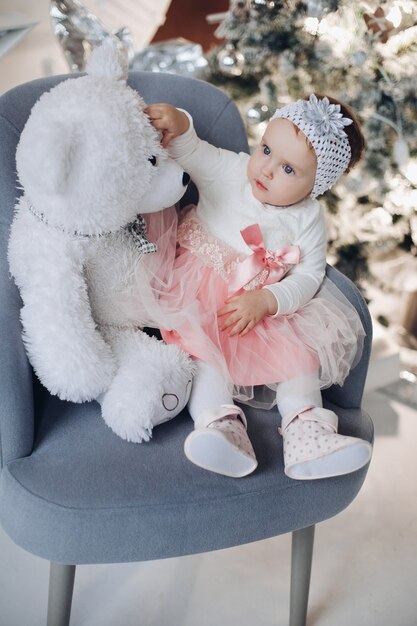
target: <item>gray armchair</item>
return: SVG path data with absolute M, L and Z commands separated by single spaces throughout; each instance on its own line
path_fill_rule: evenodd
M 255 473 L 238 481 L 204 471 L 185 460 L 182 445 L 193 424 L 185 411 L 179 417 L 156 428 L 151 442 L 139 445 L 124 442 L 103 424 L 98 403 L 72 404 L 51 396 L 36 380 L 26 357 L 20 334 L 19 294 L 9 275 L 6 255 L 8 235 L 16 197 L 20 194 L 15 172 L 15 151 L 22 128 L 37 97 L 65 78 L 61 76 L 37 80 L 17 87 L 0 98 L 0 214 L 1 228 L 0 287 L 1 291 L 0 328 L 1 405 L 0 410 L 0 521 L 7 534 L 22 548 L 51 561 L 48 618 L 48 626 L 69 625 L 75 568 L 82 564 L 144 561 L 216 550 L 293 532 L 290 614 L 290 626 L 305 625 L 315 524 L 340 513 L 356 496 L 366 476 L 367 467 L 347 476 L 313 481 L 294 481 L 284 475 L 281 437 L 277 436 L 278 413 L 248 409 L 249 432 L 260 465 Z M 217 145 L 238 151 L 247 150 L 246 133 L 235 105 L 220 91 L 207 83 L 172 75 L 132 72 L 129 82 L 148 102 L 167 101 L 192 112 L 199 135 Z M 373 427 L 370 418 L 360 409 L 371 344 L 371 324 L 368 309 L 354 284 L 330 266 L 327 273 L 357 308 L 367 333 L 362 360 L 350 374 L 343 388 L 334 387 L 325 392 L 325 405 L 338 413 L 341 432 L 373 441 Z

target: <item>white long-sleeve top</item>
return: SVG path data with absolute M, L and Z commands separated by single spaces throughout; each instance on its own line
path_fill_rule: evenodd
M 247 176 L 249 155 L 243 152 L 238 154 L 224 149 L 219 149 L 198 138 L 193 125 L 191 116 L 187 113 L 191 125 L 185 133 L 171 141 L 168 147 L 169 153 L 189 173 L 199 192 L 199 200 L 196 213 L 209 232 L 238 251 L 250 255 L 252 251 L 242 238 L 240 231 L 250 225 L 257 223 L 261 230 L 265 247 L 276 251 L 293 243 L 300 247 L 300 260 L 280 282 L 265 287 L 275 295 L 278 305 L 277 315 L 292 313 L 312 298 L 319 288 L 325 273 L 327 243 L 323 211 L 318 201 L 309 198 L 289 207 L 279 207 L 261 203 L 253 195 Z

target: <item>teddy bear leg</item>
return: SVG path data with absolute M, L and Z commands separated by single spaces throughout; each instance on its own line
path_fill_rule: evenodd
M 110 340 L 118 362 L 118 370 L 108 390 L 98 400 L 101 404 L 103 420 L 118 435 L 125 440 L 138 443 L 151 439 L 153 427 L 176 416 L 187 404 L 191 389 L 194 366 L 190 358 L 176 346 L 169 346 L 153 337 L 149 337 L 141 331 L 127 330 L 112 334 Z

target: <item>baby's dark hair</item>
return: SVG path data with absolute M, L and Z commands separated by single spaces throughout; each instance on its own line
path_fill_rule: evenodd
M 341 108 L 341 112 L 343 116 L 351 119 L 353 123 L 344 127 L 351 149 L 351 159 L 344 173 L 348 173 L 361 159 L 366 147 L 366 142 L 359 122 L 355 114 L 350 106 L 332 97 L 327 96 L 328 99 L 331 104 L 338 104 Z M 326 96 L 315 92 L 316 98 L 321 99 Z M 307 96 L 303 99 L 308 100 L 310 96 Z

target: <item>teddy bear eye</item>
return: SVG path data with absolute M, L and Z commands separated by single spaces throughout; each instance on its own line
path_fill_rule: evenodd
M 156 156 L 153 156 L 148 159 L 148 161 L 153 165 L 151 166 L 156 166 L 157 161 Z

